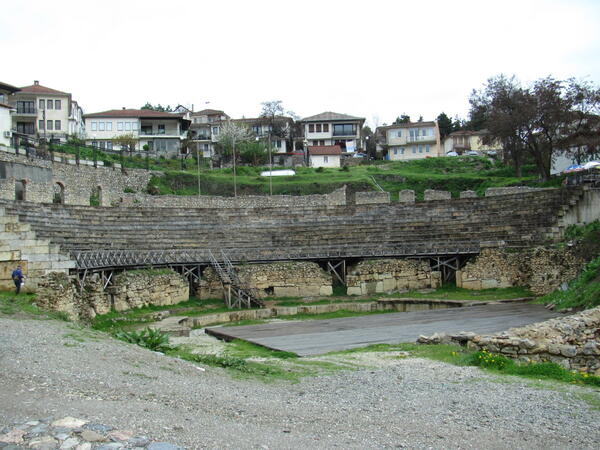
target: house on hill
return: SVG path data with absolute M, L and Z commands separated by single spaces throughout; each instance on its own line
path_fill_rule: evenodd
M 310 167 L 328 167 L 339 168 L 341 165 L 341 158 L 342 150 L 339 145 L 331 145 L 327 146 L 308 146 L 309 162 Z
M 218 139 L 222 123 L 231 118 L 224 111 L 212 109 L 205 109 L 197 112 L 191 112 L 190 117 L 191 122 L 190 129 L 193 141 L 203 156 L 207 158 L 214 156 L 214 146 Z
M 181 148 L 181 141 L 185 136 L 190 124 L 189 120 L 184 119 L 184 114 L 172 113 L 149 110 L 128 109 L 124 108 L 84 115 L 86 131 L 86 144 L 107 150 L 131 150 L 142 151 L 147 144 L 149 151 L 162 155 L 178 155 Z M 114 142 L 115 138 L 124 135 L 131 135 L 136 142 L 134 149 L 124 148 Z
M 302 126 L 305 140 L 308 142 L 308 146 L 318 147 L 331 146 L 339 146 L 342 152 L 355 152 L 364 149 L 364 141 L 362 135 L 362 130 L 365 120 L 364 118 L 358 117 L 332 112 L 324 112 L 316 115 L 303 118 L 299 122 Z
M 413 122 L 396 124 L 389 126 L 378 127 L 375 133 L 377 141 L 377 151 L 380 152 L 387 149 L 388 160 L 410 160 L 441 156 L 443 155 L 438 124 L 434 121 L 429 121 L 425 122 Z
M 65 142 L 69 135 L 83 136 L 85 132 L 82 109 L 72 98 L 72 94 L 43 86 L 36 80 L 33 85 L 22 87 L 10 96 L 10 104 L 15 110 L 12 116 L 13 129 L 19 134 L 31 137 L 38 137 Z
M 455 152 L 461 155 L 471 151 L 481 155 L 489 154 L 491 152 L 500 154 L 502 151 L 502 146 L 498 143 L 494 142 L 486 144 L 483 143 L 484 138 L 490 134 L 487 130 L 472 131 L 468 130 L 459 130 L 448 135 L 444 140 L 444 154 L 451 152 Z

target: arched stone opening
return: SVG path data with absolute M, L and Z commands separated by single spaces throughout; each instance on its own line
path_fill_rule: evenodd
M 53 194 L 53 203 L 58 204 L 64 204 L 65 202 L 64 190 L 65 190 L 64 184 L 61 182 L 56 182 L 53 186 L 54 189 Z
M 15 200 L 20 201 L 26 201 L 26 188 L 27 180 L 23 179 L 21 180 L 16 180 L 15 183 Z

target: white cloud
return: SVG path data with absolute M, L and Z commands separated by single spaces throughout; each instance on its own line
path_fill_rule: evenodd
M 292 3 L 276 1 L 233 1 L 211 2 L 181 1 L 31 1 L 5 6 L 0 22 L 0 49 L 11 58 L 3 64 L 2 81 L 24 86 L 38 79 L 44 85 L 71 92 L 87 112 L 123 107 L 139 107 L 147 101 L 174 105 L 180 103 L 221 108 L 234 117 L 257 115 L 261 101 L 279 99 L 302 117 L 329 110 L 371 118 L 377 114 L 381 123 L 393 121 L 401 113 L 432 119 L 443 110 L 448 114 L 466 116 L 470 90 L 481 87 L 487 78 L 500 73 L 515 74 L 525 82 L 551 74 L 559 78 L 574 76 L 600 82 L 600 64 L 597 57 L 600 46 L 600 5 L 591 1 L 449 1 L 411 2 L 385 1 L 308 1 Z

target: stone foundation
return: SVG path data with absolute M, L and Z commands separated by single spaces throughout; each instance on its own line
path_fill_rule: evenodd
M 380 293 L 387 293 L 411 289 L 434 288 L 441 286 L 441 272 L 432 271 L 428 262 L 417 260 L 385 259 L 383 260 L 370 260 L 362 261 L 348 269 L 347 280 L 347 295 L 366 295 Z
M 544 295 L 558 289 L 563 283 L 568 282 L 575 278 L 586 262 L 578 257 L 569 249 L 550 249 L 540 247 L 516 253 L 509 253 L 505 251 L 496 249 L 483 249 L 474 261 L 467 263 L 463 269 L 456 272 L 456 286 L 475 290 L 493 288 L 504 288 L 516 286 L 528 287 L 535 295 Z
M 187 280 L 179 274 L 170 270 L 168 274 L 161 270 L 160 272 L 146 271 L 125 272 L 115 277 L 114 285 L 104 291 L 100 278 L 96 274 L 87 278 L 82 291 L 78 289 L 77 280 L 64 273 L 53 272 L 43 277 L 38 286 L 37 305 L 46 310 L 65 312 L 71 320 L 89 320 L 100 314 L 106 314 L 113 309 L 119 311 L 150 305 L 169 305 L 178 303 L 189 299 L 189 288 Z
M 574 315 L 549 320 L 520 328 L 510 329 L 506 334 L 491 336 L 475 336 L 470 338 L 467 345 L 470 349 L 481 350 L 485 349 L 494 353 L 498 353 L 525 363 L 550 361 L 558 364 L 567 369 L 581 371 L 600 375 L 600 306 Z
M 282 263 L 243 265 L 236 266 L 236 270 L 240 279 L 250 287 L 256 289 L 261 297 L 277 297 L 324 296 L 332 295 L 332 277 L 316 263 L 308 262 L 284 262 Z M 199 294 L 201 298 L 220 298 L 223 294 L 222 284 L 211 267 L 204 271 L 200 285 Z

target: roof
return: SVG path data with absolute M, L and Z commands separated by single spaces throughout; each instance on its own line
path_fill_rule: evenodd
M 150 110 L 130 109 L 115 109 L 101 112 L 86 114 L 82 117 L 87 118 L 114 118 L 112 117 L 120 118 L 147 118 L 151 119 L 153 118 L 160 119 L 183 119 L 184 114 L 164 112 Z
M 356 120 L 365 121 L 365 118 L 358 117 L 332 112 L 325 112 L 312 116 L 306 117 L 300 120 L 301 122 L 320 121 L 335 121 Z
M 324 155 L 341 155 L 342 151 L 340 145 L 334 145 L 330 146 L 308 146 L 309 155 L 313 156 Z
M 16 87 L 6 83 L 0 82 L 0 90 L 9 91 L 10 93 L 14 93 L 15 92 L 20 91 L 20 88 Z
M 222 115 L 226 115 L 223 110 L 208 109 L 204 109 L 204 110 L 193 112 L 192 113 L 193 116 L 202 115 L 218 115 L 216 114 Z
M 0 103 L 0 107 L 6 108 L 9 109 L 14 109 L 14 106 L 9 105 L 4 103 Z
M 20 88 L 20 93 L 33 94 L 50 94 L 63 95 L 70 96 L 70 93 L 60 91 L 40 85 L 38 82 L 37 82 L 32 85 Z
M 448 135 L 448 137 L 455 136 L 477 136 L 486 135 L 490 133 L 486 130 L 484 129 L 476 131 L 468 130 L 460 130 L 453 132 Z

